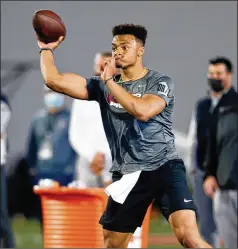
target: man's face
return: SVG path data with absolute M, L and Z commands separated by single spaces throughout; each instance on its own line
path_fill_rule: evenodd
M 208 69 L 207 77 L 210 79 L 215 79 L 216 75 L 215 65 L 209 64 Z
M 112 55 L 115 60 L 116 67 L 124 69 L 128 67 L 133 66 L 137 61 L 139 57 L 143 55 L 144 51 L 144 49 L 141 43 L 137 41 L 135 37 L 132 35 L 118 35 L 113 38 L 112 43 Z
M 100 54 L 98 54 L 95 56 L 94 65 L 94 73 L 96 76 L 100 76 L 104 69 L 105 64 L 109 59 L 110 61 L 111 57 L 105 57 Z
M 220 79 L 221 80 L 223 85 L 225 88 L 230 87 L 231 83 L 232 75 L 230 72 L 227 72 L 227 69 L 225 64 L 217 64 L 215 65 L 216 73 L 216 79 Z
M 60 94 L 49 89 L 45 88 L 44 91 L 44 102 L 46 107 L 50 112 L 54 112 L 60 109 L 64 106 L 64 95 Z
M 230 87 L 231 83 L 232 74 L 229 72 L 227 72 L 227 70 L 226 65 L 222 64 L 217 64 L 215 65 L 209 65 L 208 70 L 208 78 L 217 79 L 222 81 L 222 86 L 223 84 L 224 88 Z

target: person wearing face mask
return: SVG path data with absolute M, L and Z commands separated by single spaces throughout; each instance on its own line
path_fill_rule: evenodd
M 223 57 L 219 57 L 211 61 L 214 67 L 214 72 L 209 80 L 209 84 L 213 90 L 213 105 L 211 109 L 211 116 L 208 133 L 208 140 L 206 153 L 206 157 L 204 162 L 205 172 L 204 190 L 207 196 L 213 200 L 214 216 L 219 234 L 223 238 L 225 248 L 230 248 L 237 247 L 237 189 L 238 145 L 238 135 L 237 131 L 238 117 L 238 94 L 232 86 L 232 80 L 233 66 L 229 59 Z
M 211 199 L 205 194 L 203 187 L 203 181 L 205 173 L 204 165 L 207 146 L 208 140 L 208 132 L 210 124 L 212 117 L 212 110 L 214 109 L 222 95 L 219 83 L 215 83 L 215 68 L 214 61 L 210 59 L 208 66 L 207 78 L 208 84 L 208 96 L 202 98 L 197 101 L 192 117 L 190 129 L 194 131 L 192 137 L 193 143 L 190 149 L 191 153 L 191 166 L 188 171 L 188 175 L 190 179 L 192 185 L 194 198 L 196 202 L 198 215 L 199 227 L 201 234 L 206 241 L 216 248 L 220 247 L 220 238 L 218 234 L 216 224 L 213 217 L 213 203 Z
M 69 134 L 68 136 L 70 117 L 70 110 L 64 105 L 64 95 L 55 92 L 44 86 L 44 100 L 45 108 L 37 113 L 33 119 L 30 126 L 30 130 L 27 143 L 26 157 L 28 166 L 29 167 L 33 185 L 38 184 L 39 180 L 48 178 L 59 182 L 61 186 L 66 186 L 75 179 L 75 165 L 77 156 L 69 141 Z M 36 213 L 41 219 L 39 200 L 36 195 Z

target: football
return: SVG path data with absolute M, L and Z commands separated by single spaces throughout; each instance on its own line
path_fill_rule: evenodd
M 33 27 L 37 35 L 39 40 L 45 43 L 49 43 L 54 42 L 58 40 L 60 36 L 66 36 L 66 28 L 64 23 L 60 16 L 50 10 L 38 10 L 34 13 L 33 18 Z

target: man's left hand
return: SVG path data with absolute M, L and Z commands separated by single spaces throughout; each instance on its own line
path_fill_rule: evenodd
M 111 59 L 113 60 L 108 60 L 105 64 L 103 72 L 101 74 L 101 78 L 104 82 L 105 81 L 109 79 L 115 75 L 116 71 L 115 63 L 115 59 Z

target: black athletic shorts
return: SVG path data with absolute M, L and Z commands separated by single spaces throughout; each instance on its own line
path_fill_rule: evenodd
M 147 209 L 154 199 L 158 201 L 160 209 L 164 217 L 168 220 L 170 214 L 176 211 L 188 209 L 196 211 L 194 203 L 186 181 L 186 170 L 183 161 L 179 159 L 169 161 L 158 169 L 154 171 L 142 171 L 137 182 L 127 197 L 124 203 L 122 204 L 115 202 L 111 197 L 109 197 L 106 209 L 99 222 L 103 227 L 104 229 L 117 232 L 128 233 L 134 233 L 136 229 L 142 225 Z M 113 172 L 113 182 L 121 179 L 122 175 L 118 172 Z

